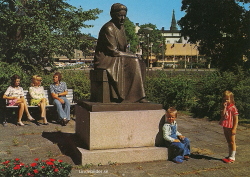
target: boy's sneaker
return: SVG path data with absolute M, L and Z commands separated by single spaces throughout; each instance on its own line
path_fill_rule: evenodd
M 173 160 L 174 163 L 181 164 L 183 162 L 181 161 Z
M 229 158 L 226 158 L 222 159 L 223 162 L 228 163 L 234 163 L 236 161 L 234 160 Z
M 179 156 L 175 157 L 172 161 L 178 164 L 181 164 L 183 161 L 183 157 L 182 156 Z

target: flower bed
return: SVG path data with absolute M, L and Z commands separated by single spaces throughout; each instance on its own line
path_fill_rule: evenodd
M 7 177 L 15 177 L 20 176 L 27 177 L 31 176 L 32 177 L 59 177 L 66 177 L 70 174 L 72 167 L 71 165 L 61 160 L 50 159 L 46 160 L 40 160 L 37 158 L 33 160 L 36 161 L 30 164 L 25 164 L 20 161 L 21 160 L 17 158 L 13 160 L 9 160 L 1 161 L 0 166 L 0 176 Z

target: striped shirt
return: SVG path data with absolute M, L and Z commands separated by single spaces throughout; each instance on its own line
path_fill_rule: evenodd
M 239 114 L 237 109 L 235 105 L 233 104 L 229 104 L 231 105 L 227 106 L 225 116 L 224 114 L 224 119 L 222 121 L 221 120 L 219 124 L 224 127 L 228 128 L 232 128 L 233 126 L 233 117 Z

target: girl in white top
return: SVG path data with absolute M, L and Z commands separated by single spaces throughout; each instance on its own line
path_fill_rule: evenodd
M 24 95 L 23 88 L 19 86 L 20 84 L 20 76 L 16 75 L 13 75 L 11 78 L 11 86 L 9 86 L 5 93 L 4 92 L 3 98 L 8 100 L 8 105 L 11 106 L 17 106 L 19 107 L 18 116 L 17 125 L 21 126 L 25 126 L 24 125 L 21 120 L 23 115 L 24 110 L 25 111 L 27 115 L 29 121 L 33 121 L 35 120 L 30 114 L 28 110 L 28 108 L 25 98 L 24 100 Z
M 31 100 L 30 105 L 33 106 L 39 106 L 41 110 L 41 118 L 43 121 L 43 125 L 48 125 L 48 123 L 46 117 L 46 105 L 48 105 L 48 102 L 46 98 L 45 97 L 44 88 L 45 87 L 41 86 L 42 79 L 43 78 L 37 75 L 35 75 L 32 77 L 32 81 L 31 86 L 29 89 L 29 93 L 31 97 Z

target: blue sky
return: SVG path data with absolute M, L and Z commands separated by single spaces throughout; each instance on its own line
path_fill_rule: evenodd
M 115 3 L 121 3 L 127 6 L 128 10 L 127 17 L 134 23 L 139 23 L 140 25 L 150 23 L 155 24 L 159 30 L 163 27 L 166 29 L 169 29 L 171 24 L 172 14 L 173 10 L 175 10 L 175 16 L 177 21 L 186 14 L 181 11 L 181 5 L 182 0 L 119 0 L 121 1 L 113 0 L 67 0 L 68 3 L 78 8 L 81 6 L 83 10 L 87 10 L 97 8 L 104 11 L 99 15 L 99 18 L 94 21 L 89 21 L 85 24 L 90 24 L 95 26 L 92 28 L 82 29 L 82 33 L 90 33 L 93 37 L 98 37 L 99 31 L 103 24 L 110 20 L 110 13 L 109 15 L 111 5 Z

